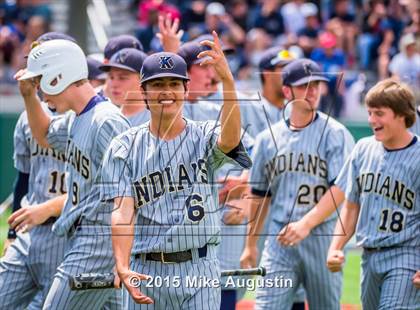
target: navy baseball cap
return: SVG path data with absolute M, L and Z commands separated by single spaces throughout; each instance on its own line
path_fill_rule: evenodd
M 32 49 L 44 42 L 50 41 L 51 40 L 55 40 L 59 39 L 66 40 L 76 43 L 78 42 L 72 37 L 66 34 L 58 32 L 47 32 L 38 37 L 36 40 L 31 43 L 30 49 Z M 27 55 L 23 57 L 28 59 L 28 55 Z
M 191 41 L 181 45 L 181 46 L 178 52 L 178 56 L 179 55 L 184 59 L 188 66 L 195 64 L 199 64 L 203 62 L 208 57 L 198 58 L 197 57 L 201 52 L 206 51 L 211 49 L 208 46 L 199 44 L 199 43 L 195 41 Z
M 189 80 L 187 73 L 187 65 L 184 59 L 180 56 L 174 53 L 166 52 L 159 52 L 148 56 L 144 61 L 141 71 L 141 83 L 143 83 L 154 79 L 166 77 L 173 77 L 185 80 Z
M 40 43 L 52 40 L 61 39 L 71 41 L 75 43 L 77 43 L 75 39 L 71 36 L 63 33 L 57 32 L 48 32 L 43 34 L 36 39 L 36 41 Z
M 278 55 L 282 48 L 278 46 L 270 48 L 264 52 L 263 53 L 258 64 L 258 66 L 261 71 L 266 70 L 270 70 L 274 69 L 276 65 L 272 64 L 272 60 L 274 60 Z
M 89 56 L 87 57 L 88 71 L 88 79 L 91 80 L 102 80 L 106 79 L 106 73 L 103 72 L 100 68 L 102 65 L 103 64 L 99 61 Z
M 126 70 L 137 73 L 140 73 L 143 63 L 147 55 L 143 52 L 139 50 L 132 48 L 124 48 L 115 53 L 111 58 L 107 64 L 103 64 L 98 68 L 101 70 L 107 72 L 112 68 L 117 68 Z
M 130 35 L 125 34 L 121 35 L 110 38 L 104 49 L 104 55 L 105 59 L 109 60 L 116 52 L 124 48 L 133 48 L 142 51 L 144 50 L 143 46 L 139 40 L 135 37 L 131 35 Z
M 313 81 L 330 81 L 324 75 L 321 71 L 320 67 L 312 60 L 303 58 L 304 59 L 298 59 L 293 61 L 289 64 L 284 67 L 282 71 L 283 79 L 283 85 L 288 86 L 298 86 L 306 84 Z

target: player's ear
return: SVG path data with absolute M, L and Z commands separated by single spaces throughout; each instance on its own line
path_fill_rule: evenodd
M 189 88 L 190 84 L 189 83 L 191 82 L 187 81 L 184 81 L 183 83 L 184 87 L 184 91 L 185 91 L 184 95 L 184 99 L 187 99 L 189 94 Z
M 287 86 L 282 86 L 282 90 L 284 95 L 287 100 L 292 100 L 293 98 L 291 90 L 291 88 Z

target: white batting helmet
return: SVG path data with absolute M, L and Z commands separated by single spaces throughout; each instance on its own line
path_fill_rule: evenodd
M 70 84 L 83 79 L 87 79 L 88 75 L 88 68 L 86 58 L 81 48 L 76 43 L 66 40 L 53 40 L 44 42 L 30 51 L 27 63 L 27 72 L 18 80 L 23 80 L 41 76 L 40 87 L 43 93 L 50 95 L 56 95 L 64 91 Z

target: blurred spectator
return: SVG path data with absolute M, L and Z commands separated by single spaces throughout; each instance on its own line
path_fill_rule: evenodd
M 417 48 L 419 48 L 420 50 L 420 4 L 419 2 L 414 0 L 412 1 L 409 0 L 407 6 L 406 6 L 410 16 L 410 21 L 409 19 L 408 25 L 405 29 L 405 33 L 414 33 L 417 39 Z
M 200 27 L 204 24 L 205 16 L 206 5 L 207 5 L 206 1 L 202 0 L 192 0 L 190 4 L 182 15 L 181 22 L 181 29 L 188 30 L 192 28 L 195 28 Z
M 165 0 L 144 0 L 139 3 L 138 14 L 138 19 L 140 26 L 147 28 L 155 24 L 158 15 L 165 15 L 170 14 L 173 19 L 177 18 L 180 19 L 181 15 L 178 9 L 174 6 L 165 2 Z
M 272 38 L 262 29 L 253 28 L 249 31 L 246 37 L 244 52 L 245 62 L 240 70 L 238 74 L 238 78 L 242 80 L 251 79 L 258 79 L 254 72 L 257 72 L 258 65 L 264 52 L 272 45 Z
M 386 6 L 382 0 L 374 0 L 369 3 L 369 8 L 363 20 L 362 33 L 359 37 L 358 48 L 361 68 L 365 70 L 370 68 L 372 61 L 372 59 L 378 57 L 378 64 L 385 63 L 390 51 L 394 39 L 394 35 L 391 24 L 387 16 Z M 380 72 L 380 78 L 385 78 L 383 72 Z
M 284 4 L 281 8 L 281 13 L 283 17 L 284 23 L 287 32 L 296 35 L 300 29 L 302 29 L 305 25 L 305 19 L 301 11 L 301 8 L 305 1 L 301 0 L 294 0 Z
M 401 38 L 399 46 L 401 52 L 394 56 L 391 61 L 389 66 L 389 70 L 392 74 L 392 75 L 412 86 L 413 86 L 413 89 L 420 87 L 420 54 L 417 48 L 415 39 L 414 34 L 410 33 L 405 35 Z
M 318 18 L 318 9 L 316 5 L 312 3 L 306 3 L 301 6 L 301 10 L 302 14 L 305 18 L 305 26 L 297 32 L 298 38 L 298 45 L 303 49 L 305 57 L 310 57 L 312 50 L 316 47 L 317 43 L 318 34 L 320 30 L 320 26 Z
M 245 33 L 240 26 L 238 26 L 230 15 L 226 11 L 224 5 L 218 2 L 213 2 L 208 5 L 206 9 L 205 20 L 205 27 L 202 32 L 202 34 L 210 33 L 214 30 L 220 35 L 222 36 L 227 33 L 230 33 L 235 44 L 242 44 L 245 39 Z
M 349 67 L 352 67 L 355 61 L 355 46 L 356 38 L 358 31 L 358 27 L 356 23 L 356 18 L 355 14 L 351 11 L 351 1 L 347 0 L 338 0 L 334 2 L 334 6 L 330 21 L 326 24 L 326 30 L 333 32 L 337 37 L 338 41 L 338 46 L 342 48 L 345 52 L 347 56 L 348 60 Z M 334 29 L 339 30 L 338 34 Z M 328 23 L 332 27 L 328 28 Z
M 2 1 L 0 4 L 0 81 L 10 82 L 14 82 L 13 76 L 16 70 L 26 66 L 26 61 L 24 57 L 29 52 L 30 44 L 41 34 L 48 30 L 52 14 L 50 9 L 46 0 L 22 0 L 18 1 Z
M 248 16 L 250 7 L 249 6 L 246 0 L 232 0 L 231 2 L 230 0 L 229 10 L 235 23 L 242 28 L 243 32 L 244 31 L 248 30 Z
M 38 16 L 42 17 L 44 21 L 48 24 L 50 24 L 52 20 L 52 12 L 49 6 L 50 0 L 20 0 L 15 2 L 18 4 L 19 18 L 25 22 L 29 20 L 32 16 Z M 13 0 L 9 2 L 14 2 Z
M 280 8 L 281 0 L 263 0 L 261 4 L 257 6 L 255 13 L 256 14 L 250 28 L 259 28 L 264 29 L 266 33 L 270 35 L 274 38 L 284 33 L 285 32 L 283 18 L 280 12 Z
M 320 35 L 319 39 L 320 47 L 314 50 L 311 55 L 311 59 L 312 59 L 319 64 L 323 72 L 325 72 L 329 79 L 326 89 L 323 89 L 320 105 L 321 110 L 327 113 L 331 113 L 332 116 L 336 118 L 340 116 L 343 106 L 344 83 L 342 79 L 345 67 L 345 56 L 344 51 L 336 47 L 337 43 L 337 38 L 332 33 L 326 32 Z
M 44 33 L 48 32 L 48 25 L 45 19 L 41 16 L 36 15 L 29 18 L 27 26 L 27 30 L 25 39 L 20 46 L 19 50 L 14 54 L 13 67 L 16 69 L 21 69 L 26 67 L 26 60 L 25 56 L 29 54 L 31 48 L 31 44 L 40 36 Z

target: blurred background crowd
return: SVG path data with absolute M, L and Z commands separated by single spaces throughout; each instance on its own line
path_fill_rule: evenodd
M 331 80 L 324 94 L 335 102 L 334 116 L 341 117 L 348 115 L 351 105 L 360 103 L 361 93 L 378 80 L 391 76 L 397 76 L 418 90 L 420 83 L 420 0 L 323 0 L 313 1 L 291 0 L 229 0 L 218 2 L 202 0 L 109 0 L 104 2 L 123 6 L 131 23 L 130 34 L 134 34 L 142 43 L 146 52 L 161 51 L 162 47 L 156 35 L 158 31 L 158 15 L 170 13 L 172 18 L 180 18 L 180 28 L 184 30 L 182 41 L 188 41 L 214 30 L 218 32 L 224 44 L 235 50 L 228 56 L 231 68 L 237 81 L 239 89 L 258 89 L 258 64 L 264 51 L 273 46 L 282 46 L 291 50 L 297 55 L 310 58 L 320 64 L 324 71 L 330 73 Z M 2 0 L 0 4 L 0 84 L 14 84 L 12 76 L 20 68 L 25 67 L 25 57 L 28 53 L 31 43 L 42 33 L 57 29 L 51 29 L 55 18 L 58 13 L 51 9 L 52 1 L 42 0 Z M 100 48 L 86 52 L 100 52 Z

